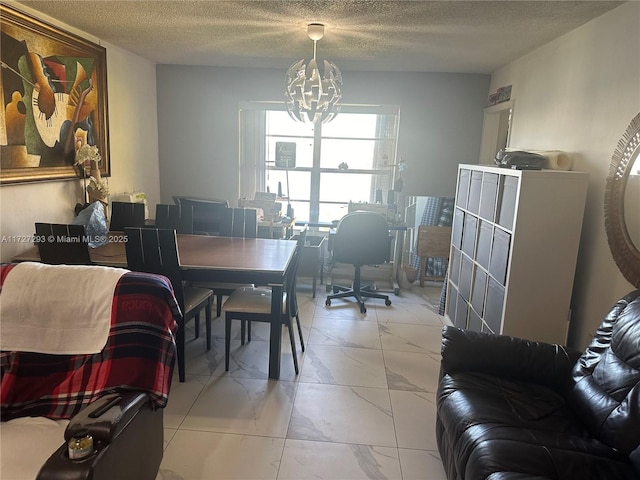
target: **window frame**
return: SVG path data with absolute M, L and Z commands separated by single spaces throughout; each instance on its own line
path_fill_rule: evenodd
M 309 200 L 309 223 L 318 223 L 321 204 L 345 204 L 345 201 L 320 201 L 322 174 L 364 174 L 372 176 L 369 201 L 373 203 L 377 186 L 386 182 L 378 182 L 374 177 L 387 177 L 386 186 L 388 191 L 392 189 L 394 168 L 397 164 L 398 138 L 400 118 L 400 107 L 393 105 L 357 105 L 349 104 L 341 106 L 341 113 L 372 114 L 391 117 L 391 134 L 384 137 L 377 132 L 374 137 L 322 136 L 322 125 L 311 125 L 313 135 L 290 135 L 278 134 L 268 135 L 266 118 L 268 111 L 286 111 L 286 105 L 282 102 L 240 102 L 239 108 L 240 128 L 239 148 L 240 152 L 239 189 L 241 198 L 252 198 L 256 191 L 266 191 L 267 170 L 286 171 L 286 167 L 276 167 L 274 162 L 268 160 L 268 138 L 309 138 L 313 141 L 312 166 L 296 167 L 288 171 L 310 172 Z M 345 169 L 321 167 L 321 152 L 323 140 L 361 140 L 374 141 L 378 149 L 380 142 L 389 141 L 391 146 L 384 165 L 377 164 L 377 168 L 367 169 Z M 290 199 L 295 202 L 306 202 L 307 199 Z M 376 128 L 381 127 L 378 122 Z

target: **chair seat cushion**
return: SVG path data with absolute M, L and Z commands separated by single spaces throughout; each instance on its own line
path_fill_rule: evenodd
M 192 287 L 184 287 L 183 292 L 184 290 L 185 307 L 186 313 L 194 309 L 199 305 L 200 305 L 213 295 L 212 294 L 211 290 L 202 288 Z
M 271 311 L 271 298 L 272 292 L 270 288 L 260 287 L 244 287 L 234 291 L 224 304 L 224 307 L 227 312 L 254 313 L 259 314 L 269 314 Z M 284 314 L 287 296 L 285 291 L 283 295 L 283 312 Z
M 494 472 L 515 472 L 532 476 L 567 479 L 635 478 L 624 455 L 592 437 L 560 395 L 545 386 L 476 373 L 456 373 L 443 376 L 438 392 L 438 414 L 443 431 L 441 446 L 455 462 L 457 471 L 464 474 L 465 480 L 485 479 Z

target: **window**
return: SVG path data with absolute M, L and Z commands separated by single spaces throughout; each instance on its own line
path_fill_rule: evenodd
M 376 202 L 382 195 L 385 200 L 392 187 L 394 167 L 396 161 L 397 137 L 399 118 L 399 107 L 365 106 L 343 106 L 341 113 L 331 123 L 316 125 L 294 121 L 284 109 L 284 105 L 253 103 L 241 107 L 241 194 L 251 199 L 256 191 L 268 191 L 282 194 L 282 202 L 290 204 L 297 219 L 313 222 L 329 222 L 339 219 L 346 214 L 349 202 Z M 296 162 L 294 168 L 276 167 L 276 142 L 291 142 L 296 144 Z

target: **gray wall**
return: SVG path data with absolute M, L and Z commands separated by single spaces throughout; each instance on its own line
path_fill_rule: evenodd
M 280 70 L 157 65 L 157 74 L 160 180 L 162 201 L 170 201 L 172 195 L 185 194 L 223 198 L 235 204 L 239 195 L 238 179 L 239 137 L 238 104 L 242 101 L 283 101 L 284 72 Z M 488 75 L 404 73 L 376 73 L 344 71 L 343 102 L 350 104 L 383 104 L 400 106 L 401 114 L 399 141 L 399 154 L 407 164 L 406 193 L 412 195 L 454 196 L 456 172 L 458 163 L 477 163 L 482 125 L 482 109 L 485 104 L 490 80 Z

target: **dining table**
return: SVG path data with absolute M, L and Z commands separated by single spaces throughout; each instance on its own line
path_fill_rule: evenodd
M 269 378 L 278 379 L 280 375 L 282 320 L 282 306 L 285 282 L 292 271 L 293 258 L 296 247 L 296 241 L 279 239 L 245 238 L 178 234 L 177 239 L 178 251 L 183 280 L 188 281 L 198 281 L 252 284 L 271 287 L 272 291 L 272 319 L 270 323 Z M 127 238 L 122 232 L 109 232 L 107 244 L 90 249 L 90 256 L 93 263 L 99 265 L 126 268 L 127 262 L 125 245 Z M 33 247 L 13 257 L 12 262 L 40 261 L 37 247 Z

